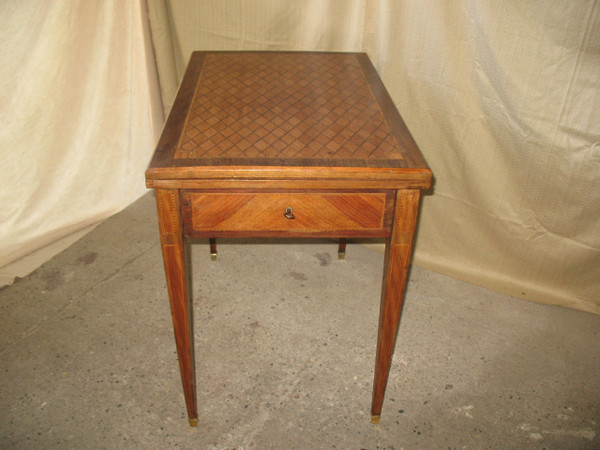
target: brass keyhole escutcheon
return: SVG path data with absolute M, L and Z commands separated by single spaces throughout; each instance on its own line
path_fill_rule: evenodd
M 292 220 L 295 219 L 295 214 L 294 216 L 293 211 L 291 207 L 287 207 L 285 211 L 284 216 L 288 219 Z

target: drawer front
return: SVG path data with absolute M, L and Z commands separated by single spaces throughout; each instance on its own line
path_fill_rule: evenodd
M 391 192 L 297 192 L 290 193 L 278 192 L 220 192 L 182 191 L 182 212 L 184 232 L 188 237 L 251 236 L 299 236 L 303 235 L 341 237 L 361 236 L 366 237 L 384 237 L 390 234 L 393 203 L 393 196 Z

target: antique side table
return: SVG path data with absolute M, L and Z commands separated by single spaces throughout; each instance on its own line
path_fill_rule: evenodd
M 343 239 L 357 237 L 386 238 L 386 243 L 371 413 L 373 422 L 379 421 L 401 310 L 421 190 L 431 187 L 432 174 L 366 54 L 355 53 L 257 52 L 193 52 L 146 176 L 147 187 L 155 189 L 161 244 L 180 368 L 189 422 L 194 427 L 198 420 L 194 358 L 193 324 L 186 275 L 186 238 L 208 238 L 215 254 L 215 239 L 221 237 L 327 237 Z

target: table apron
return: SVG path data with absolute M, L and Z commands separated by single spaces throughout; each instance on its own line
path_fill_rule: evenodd
M 210 237 L 343 237 L 371 237 L 375 238 L 388 237 L 391 232 L 394 204 L 394 191 L 323 191 L 319 192 L 303 191 L 215 191 L 181 190 L 182 223 L 184 236 L 201 238 Z

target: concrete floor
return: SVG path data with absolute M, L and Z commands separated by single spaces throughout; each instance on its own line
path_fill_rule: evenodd
M 153 197 L 150 193 L 28 276 L 1 290 L 0 447 L 5 448 L 186 448 L 194 449 L 437 448 L 578 448 L 600 448 L 600 316 L 518 300 L 416 267 L 412 270 L 381 422 L 373 426 L 369 412 L 383 255 L 365 246 L 349 244 L 346 261 L 337 261 L 335 243 L 328 241 L 222 241 L 218 262 L 210 262 L 206 241 L 193 246 L 197 369 L 200 410 L 199 427 L 189 428 L 185 413 L 159 246 Z

